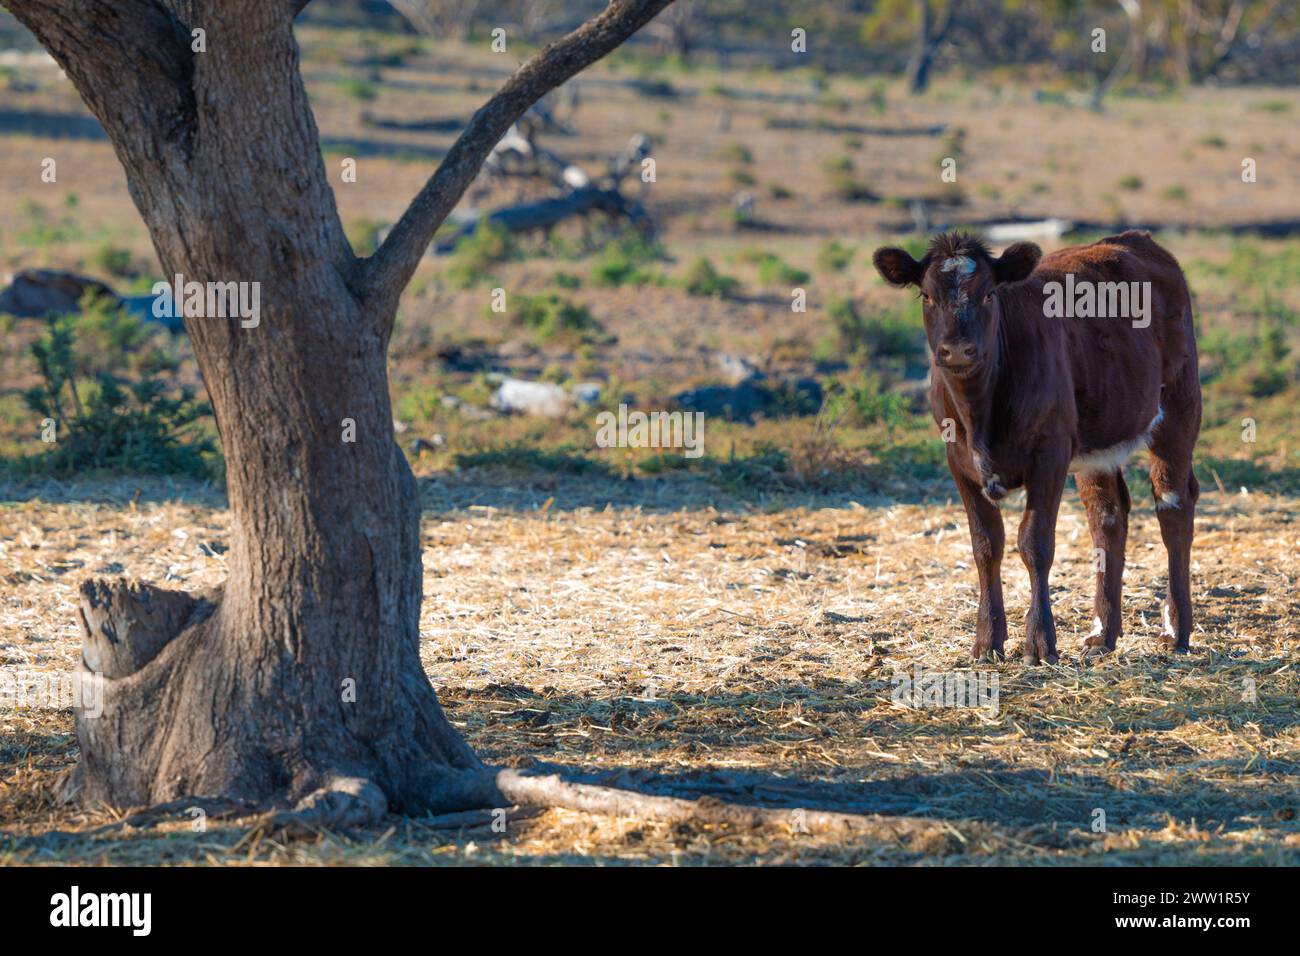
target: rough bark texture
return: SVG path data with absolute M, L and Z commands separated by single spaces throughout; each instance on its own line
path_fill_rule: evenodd
M 372 263 L 356 259 L 343 233 L 302 79 L 291 24 L 298 0 L 3 0 L 59 62 L 111 138 L 166 275 L 191 282 L 260 282 L 261 322 L 247 329 L 236 319 L 186 317 L 185 322 L 222 437 L 232 520 L 227 582 L 220 594 L 189 596 L 152 588 L 92 581 L 83 589 L 84 666 L 102 675 L 103 714 L 76 714 L 81 758 L 68 783 L 83 800 L 131 807 L 199 796 L 262 806 L 294 805 L 304 819 L 357 823 L 388 810 L 411 812 L 500 804 L 489 774 L 444 716 L 418 658 L 418 615 L 422 592 L 419 534 L 420 503 L 413 475 L 393 439 L 385 352 L 399 295 L 435 229 L 458 199 L 502 131 L 538 97 L 614 47 L 668 3 L 615 1 L 605 13 L 529 62 L 475 119 Z M 205 30 L 206 52 L 191 51 L 194 28 Z M 354 423 L 355 441 L 344 441 L 345 419 Z

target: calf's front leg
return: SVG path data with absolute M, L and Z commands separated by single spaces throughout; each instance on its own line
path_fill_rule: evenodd
M 984 496 L 981 487 L 953 468 L 953 474 L 967 514 L 973 554 L 979 581 L 979 604 L 975 640 L 971 654 L 975 660 L 1002 659 L 1007 629 L 1000 574 L 1005 538 L 1003 521 L 999 507 Z
M 1029 574 L 1031 590 L 1030 604 L 1026 617 L 1023 659 L 1026 664 L 1056 663 L 1058 659 L 1054 621 L 1050 603 L 1049 576 L 1054 557 L 1055 528 L 1070 457 L 1069 443 L 1054 443 L 1041 448 L 1035 457 L 1026 477 L 1026 505 L 1018 533 L 1019 550 Z

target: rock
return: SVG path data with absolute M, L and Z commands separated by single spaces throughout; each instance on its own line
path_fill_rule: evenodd
M 761 384 L 753 378 L 735 385 L 719 385 L 707 386 L 680 393 L 674 399 L 684 409 L 739 422 L 752 423 L 755 415 L 761 414 L 771 417 L 812 414 L 818 411 L 822 403 L 823 395 L 820 383 L 812 379 L 801 379 L 771 384 Z
M 498 357 L 504 359 L 521 359 L 530 357 L 537 353 L 537 348 L 532 344 L 522 340 L 512 339 L 501 344 L 497 351 Z
M 120 301 L 115 292 L 102 282 L 68 272 L 42 269 L 28 269 L 10 276 L 7 287 L 0 291 L 0 312 L 22 317 L 38 318 L 53 314 L 77 313 L 83 296 L 90 293 L 98 297 L 107 297 L 116 303 Z
M 121 299 L 122 308 L 130 314 L 142 321 L 160 324 L 172 333 L 179 333 L 184 331 L 183 319 L 178 315 L 174 315 L 167 296 L 148 294 L 136 296 L 126 296 Z M 163 315 L 155 315 L 154 306 L 159 299 L 167 300 L 167 308 L 163 309 Z
M 88 293 L 111 300 L 114 305 L 142 321 L 156 323 L 173 333 L 184 332 L 182 318 L 167 313 L 161 316 L 154 314 L 154 303 L 159 297 L 152 294 L 120 297 L 107 284 L 91 278 L 60 270 L 31 269 L 21 271 L 9 277 L 7 287 L 0 291 L 0 313 L 8 313 L 21 317 L 41 318 L 51 314 L 59 315 L 79 312 L 82 297 Z
M 721 353 L 715 357 L 715 364 L 726 382 L 730 385 L 738 385 L 746 381 L 762 378 L 763 374 L 755 365 L 740 355 Z
M 752 423 L 755 415 L 764 411 L 769 405 L 770 398 L 766 390 L 749 381 L 734 385 L 722 385 L 706 386 L 680 393 L 674 399 L 685 410 L 702 412 L 706 415 L 719 417 L 732 421 Z
M 598 382 L 584 382 L 573 385 L 572 394 L 574 400 L 581 405 L 588 406 L 595 404 L 600 398 L 602 391 L 602 384 Z
M 567 415 L 572 403 L 571 398 L 563 388 L 552 383 L 536 382 L 504 377 L 490 399 L 490 406 L 499 411 L 543 417 L 559 418 Z
M 494 411 L 470 404 L 454 395 L 446 394 L 441 397 L 441 402 L 444 407 L 455 411 L 463 417 L 474 420 L 483 420 L 494 417 Z

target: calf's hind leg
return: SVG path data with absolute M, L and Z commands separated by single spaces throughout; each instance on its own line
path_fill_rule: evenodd
M 1192 609 L 1190 591 L 1190 553 L 1193 539 L 1195 505 L 1199 495 L 1199 485 L 1192 469 L 1192 453 L 1200 425 L 1201 409 L 1199 387 L 1193 373 L 1184 375 L 1172 389 L 1167 389 L 1163 401 L 1163 418 L 1154 431 L 1150 445 L 1151 457 L 1151 480 L 1162 538 L 1168 553 L 1169 585 L 1164 610 L 1164 633 L 1160 641 L 1161 650 L 1183 653 L 1188 652 L 1192 622 Z
M 1086 512 L 1094 549 L 1094 560 L 1097 571 L 1094 605 L 1094 627 L 1084 644 L 1084 658 L 1100 655 L 1115 650 L 1122 628 L 1121 598 L 1130 498 L 1122 471 L 1110 472 L 1078 472 L 1075 477 Z

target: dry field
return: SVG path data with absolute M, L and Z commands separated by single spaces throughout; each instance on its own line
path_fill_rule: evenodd
M 715 827 L 657 824 L 556 811 L 512 821 L 503 835 L 484 827 L 454 833 L 395 818 L 389 831 L 280 843 L 219 822 L 197 835 L 187 821 L 86 835 L 115 815 L 70 812 L 53 805 L 46 788 L 75 755 L 70 714 L 47 709 L 2 712 L 1 859 L 11 862 L 332 863 L 702 863 L 1151 864 L 1300 862 L 1300 735 L 1296 715 L 1300 602 L 1292 556 L 1300 547 L 1294 502 L 1261 495 L 1206 493 L 1194 559 L 1198 622 L 1191 656 L 1172 660 L 1155 653 L 1164 558 L 1149 502 L 1135 508 L 1126 579 L 1126 634 L 1117 657 L 1085 669 L 1076 655 L 1091 618 L 1088 535 L 1077 500 L 1068 499 L 1058 531 L 1055 598 L 1064 656 L 1060 665 L 1027 670 L 1016 658 L 998 666 L 998 710 L 909 708 L 891 699 L 895 674 L 962 668 L 973 629 L 975 592 L 963 515 L 955 504 L 901 505 L 804 494 L 736 501 L 688 478 L 625 483 L 477 475 L 471 480 L 442 476 L 425 480 L 423 658 L 453 719 L 489 763 L 565 768 L 571 774 L 667 793 L 706 793 L 735 787 L 772 806 L 840 808 L 929 820 L 897 837 L 851 843 L 796 832 L 758 835 Z M 0 536 L 6 571 L 0 633 L 4 672 L 68 670 L 80 652 L 74 600 L 81 578 L 118 573 L 194 589 L 221 581 L 227 516 L 210 488 L 143 481 L 6 489 Z M 1013 552 L 1006 567 L 1008 610 L 1014 619 L 1024 609 L 1028 579 Z
M 854 844 L 797 832 L 764 834 L 552 812 L 459 832 L 395 817 L 389 830 L 281 843 L 232 823 L 193 833 L 187 820 L 95 832 L 118 815 L 57 807 L 49 786 L 76 757 L 69 709 L 0 707 L 0 863 L 618 863 L 1163 864 L 1300 863 L 1300 671 L 1296 555 L 1300 548 L 1300 380 L 1293 352 L 1267 389 L 1252 380 L 1266 323 L 1298 344 L 1300 239 L 1236 237 L 1224 227 L 1300 216 L 1294 173 L 1300 160 L 1300 96 L 1292 89 L 1204 89 L 1158 96 L 1111 96 L 1103 114 L 1066 105 L 1059 88 L 1027 78 L 941 79 L 927 97 L 909 99 L 894 81 L 793 71 L 663 70 L 621 53 L 583 75 L 573 134 L 543 144 L 594 172 L 636 132 L 652 137 L 658 179 L 646 196 L 664 252 L 646 283 L 602 285 L 593 279 L 603 249 L 574 230 L 491 269 L 511 295 L 558 293 L 590 309 L 604 334 L 581 347 L 538 337 L 486 309 L 492 283 L 450 283 L 448 259 L 427 259 L 404 298 L 391 361 L 399 440 L 443 439 L 413 458 L 426 495 L 423 660 L 452 718 L 488 763 L 561 768 L 570 775 L 673 795 L 736 794 L 767 806 L 841 809 L 920 821 Z M 917 328 L 920 308 L 875 277 L 869 251 L 909 229 L 915 199 L 962 222 L 1041 216 L 1174 224 L 1158 236 L 1183 262 L 1196 297 L 1208 409 L 1197 463 L 1204 494 L 1192 573 L 1198 623 L 1189 657 L 1156 655 L 1165 562 L 1145 480 L 1134 480 L 1123 641 L 1116 656 L 1084 669 L 1076 653 L 1091 623 L 1090 538 L 1072 487 L 1062 508 L 1054 582 L 1062 664 L 1026 670 L 1017 657 L 1028 580 L 1013 547 L 1004 565 L 1013 656 L 998 667 L 998 710 L 908 708 L 891 699 L 895 675 L 966 668 L 977 597 L 964 517 L 937 465 L 938 443 L 917 399 L 925 352 L 865 370 L 847 360 L 829 304 L 850 299 L 868 320 L 892 311 Z M 222 581 L 228 517 L 218 484 L 138 477 L 49 481 L 0 471 L 0 680 L 71 670 L 80 650 L 74 598 L 83 578 L 115 574 L 193 590 Z M 335 184 L 341 215 L 359 246 L 397 216 L 452 142 L 453 132 L 393 128 L 466 119 L 523 55 L 308 25 L 299 32 L 328 167 L 358 158 L 358 182 Z M 72 268 L 144 292 L 160 272 L 114 156 L 57 70 L 34 62 L 0 79 L 0 268 Z M 847 423 L 830 439 L 809 416 L 707 425 L 709 464 L 654 478 L 635 452 L 595 448 L 590 413 L 559 421 L 462 415 L 441 402 L 448 393 L 482 405 L 484 369 L 568 382 L 593 378 L 656 409 L 678 390 L 716 380 L 719 353 L 743 355 L 776 377 L 876 375 L 911 401 L 902 424 Z M 19 395 L 38 381 L 27 347 L 43 326 L 29 318 L 0 325 L 0 455 L 39 452 L 38 423 Z M 871 466 L 833 481 L 715 479 L 717 462 L 754 463 L 765 445 L 791 449 L 820 441 L 813 465 L 863 459 Z M 545 475 L 514 449 L 511 470 L 468 467 L 461 456 L 516 444 L 600 467 Z M 741 284 L 732 296 L 691 296 L 680 279 L 700 256 Z M 791 318 L 789 282 L 764 278 L 757 250 L 807 272 L 808 312 Z M 476 187 L 468 202 L 488 210 L 538 191 L 514 181 Z M 961 206 L 945 207 L 938 161 L 958 157 Z M 737 225 L 732 197 L 751 193 L 757 221 Z M 181 380 L 198 382 L 183 336 L 176 338 Z M 876 194 L 870 202 L 844 198 L 844 176 Z M 850 253 L 839 268 L 821 262 L 831 239 Z M 58 183 L 39 182 L 42 158 L 58 158 Z M 467 371 L 441 359 L 450 346 L 478 364 Z M 1257 159 L 1259 182 L 1240 182 L 1241 158 Z M 1245 417 L 1258 423 L 1258 442 L 1242 442 Z

